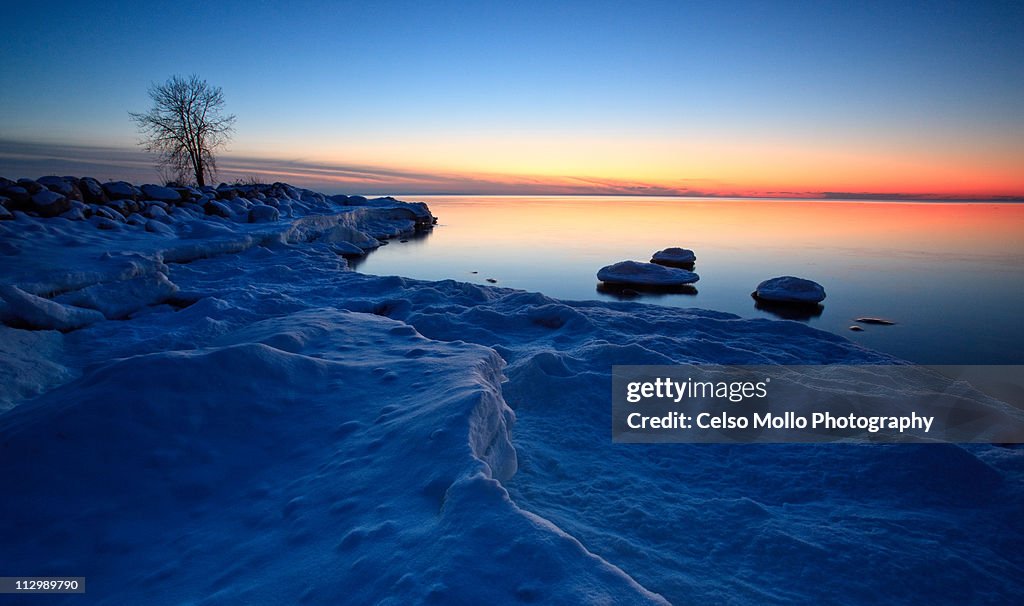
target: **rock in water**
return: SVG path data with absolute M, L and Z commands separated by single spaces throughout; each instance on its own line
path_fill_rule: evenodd
M 880 318 L 872 317 L 862 317 L 854 320 L 859 323 L 867 324 L 880 325 L 892 325 L 896 322 L 889 320 Z
M 624 261 L 601 268 L 596 275 L 599 280 L 608 284 L 614 284 L 628 286 L 647 286 L 666 287 L 679 286 L 693 283 L 699 280 L 699 276 L 695 273 L 687 270 L 650 263 L 644 263 L 633 261 Z
M 811 280 L 790 276 L 782 276 L 763 281 L 757 287 L 753 294 L 754 297 L 763 300 L 782 303 L 805 304 L 817 304 L 826 298 L 825 290 L 821 285 Z
M 847 328 L 851 331 L 858 332 L 865 330 L 860 326 L 854 325 L 852 325 Z
M 696 259 L 695 254 L 692 250 L 683 248 L 671 247 L 659 251 L 653 254 L 651 261 L 653 263 L 670 266 L 692 267 Z

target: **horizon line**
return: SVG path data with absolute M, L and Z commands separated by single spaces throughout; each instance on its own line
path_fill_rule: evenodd
M 868 201 L 1024 203 L 1024 192 L 1004 195 L 970 195 L 935 192 L 923 193 L 860 191 L 728 191 L 716 191 L 589 177 L 498 174 L 454 174 L 369 165 L 346 164 L 283 158 L 265 158 L 226 153 L 221 155 L 219 179 L 224 182 L 251 177 L 283 182 L 327 193 L 357 193 L 378 196 L 620 196 L 768 200 L 787 199 Z M 161 181 L 150 154 L 130 147 L 38 142 L 0 138 L 0 174 L 12 170 L 23 175 L 78 174 L 85 177 L 103 174 L 108 179 L 145 183 Z

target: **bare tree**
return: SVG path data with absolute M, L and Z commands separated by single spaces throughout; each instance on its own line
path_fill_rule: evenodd
M 154 105 L 147 113 L 129 112 L 130 117 L 138 126 L 142 139 L 140 143 L 147 151 L 158 154 L 157 162 L 163 174 L 174 174 L 182 183 L 193 182 L 204 187 L 207 176 L 212 180 L 216 173 L 215 151 L 225 146 L 233 133 L 235 115 L 223 115 L 224 100 L 221 88 L 212 86 L 194 74 L 188 78 L 174 76 L 162 84 L 153 84 L 148 91 Z

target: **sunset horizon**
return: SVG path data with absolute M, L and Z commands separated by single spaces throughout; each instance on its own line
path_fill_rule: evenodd
M 624 24 L 614 4 L 471 8 L 445 3 L 424 7 L 324 5 L 323 10 L 288 13 L 269 7 L 176 4 L 156 13 L 132 6 L 70 4 L 53 14 L 41 7 L 13 7 L 14 27 L 4 43 L 0 108 L 0 174 L 12 178 L 59 174 L 92 174 L 154 182 L 128 113 L 146 108 L 148 88 L 174 75 L 196 75 L 223 89 L 228 112 L 237 116 L 235 136 L 222 155 L 222 180 L 256 176 L 339 192 L 411 194 L 626 194 L 737 197 L 866 197 L 1003 200 L 1024 198 L 1024 43 L 1017 34 L 1024 22 L 1013 6 L 946 3 L 871 10 L 850 6 L 740 4 L 743 9 L 656 3 L 632 11 Z M 258 43 L 227 38 L 211 53 L 181 44 L 171 22 L 215 23 L 229 15 L 236 31 L 261 32 Z M 27 25 L 44 19 L 67 34 L 39 39 Z M 72 26 L 86 22 L 118 36 L 119 45 L 91 44 L 99 28 Z M 275 37 L 264 28 L 270 24 L 295 34 Z M 131 61 L 124 61 L 119 46 L 132 46 Z

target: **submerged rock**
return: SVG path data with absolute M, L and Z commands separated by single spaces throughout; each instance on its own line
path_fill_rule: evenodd
M 682 269 L 669 267 L 652 263 L 644 263 L 633 261 L 624 261 L 601 268 L 596 275 L 599 280 L 608 284 L 614 284 L 628 286 L 659 286 L 668 287 L 689 284 L 699 281 L 699 277 L 696 273 Z
M 824 288 L 816 282 L 806 279 L 790 276 L 783 276 L 766 280 L 760 283 L 752 294 L 757 299 L 779 303 L 802 304 L 816 304 L 827 298 Z
M 659 251 L 653 254 L 650 262 L 662 265 L 688 268 L 692 267 L 696 259 L 695 254 L 692 250 L 683 248 L 671 247 Z

